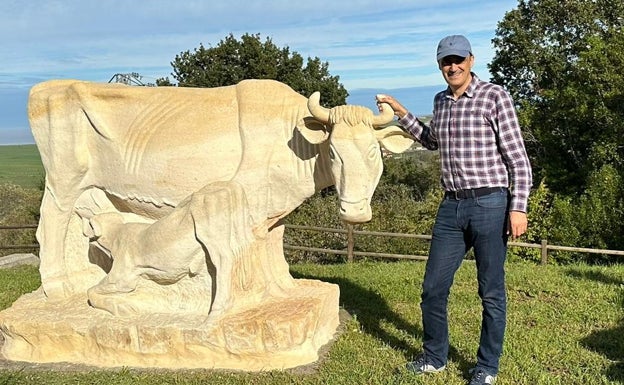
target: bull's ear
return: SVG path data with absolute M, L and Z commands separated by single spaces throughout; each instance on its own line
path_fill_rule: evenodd
M 375 130 L 375 134 L 380 144 L 387 150 L 393 153 L 402 153 L 411 147 L 415 140 L 412 136 L 404 131 L 398 125 L 391 125 Z
M 305 117 L 297 123 L 296 127 L 303 137 L 309 142 L 313 144 L 319 144 L 325 141 L 329 138 L 330 133 L 327 127 L 322 123 L 316 119 L 312 117 Z

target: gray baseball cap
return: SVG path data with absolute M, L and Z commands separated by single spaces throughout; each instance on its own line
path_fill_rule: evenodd
M 447 56 L 455 55 L 461 57 L 466 57 L 472 54 L 472 51 L 470 43 L 466 37 L 462 35 L 451 35 L 442 39 L 439 43 L 437 49 L 437 61 L 438 61 Z

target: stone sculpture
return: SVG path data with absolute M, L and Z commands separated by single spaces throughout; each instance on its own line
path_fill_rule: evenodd
M 283 218 L 319 189 L 336 185 L 342 220 L 355 223 L 371 220 L 370 201 L 383 169 L 380 146 L 394 153 L 409 149 L 414 140 L 392 124 L 392 111 L 387 105 L 379 115 L 362 106 L 321 107 L 319 92 L 306 99 L 282 83 L 269 80 L 246 80 L 234 86 L 205 89 L 166 87 L 147 88 L 56 79 L 32 87 L 29 102 L 29 121 L 47 173 L 39 227 L 41 289 L 20 298 L 11 308 L 0 313 L 0 330 L 6 341 L 1 351 L 7 359 L 40 362 L 70 361 L 101 366 L 128 366 L 182 368 L 206 367 L 257 370 L 293 367 L 316 361 L 319 348 L 331 339 L 338 325 L 338 286 L 314 280 L 292 279 L 283 252 Z

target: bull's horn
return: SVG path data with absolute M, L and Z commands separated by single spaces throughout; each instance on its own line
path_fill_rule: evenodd
M 385 125 L 391 122 L 394 118 L 394 112 L 390 105 L 386 103 L 381 103 L 382 110 L 380 114 L 375 116 L 373 120 L 373 126 L 377 127 Z
M 308 100 L 308 108 L 313 116 L 315 118 L 323 123 L 329 123 L 329 109 L 325 108 L 320 105 L 320 92 L 316 91 L 310 96 Z

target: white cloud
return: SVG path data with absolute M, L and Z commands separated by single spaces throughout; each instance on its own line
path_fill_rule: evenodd
M 137 72 L 153 81 L 158 77 L 169 76 L 172 70 L 170 63 L 180 52 L 196 49 L 200 43 L 207 47 L 216 45 L 231 32 L 236 38 L 248 33 L 271 39 L 279 47 L 287 46 L 305 57 L 317 57 L 329 63 L 330 74 L 338 76 L 348 89 L 375 87 L 409 87 L 442 83 L 433 57 L 438 40 L 447 34 L 462 33 L 471 39 L 477 60 L 476 71 L 485 78 L 489 77 L 485 66 L 493 54 L 490 44 L 496 25 L 505 13 L 516 6 L 516 0 L 466 0 L 462 2 L 438 0 L 380 2 L 368 0 L 337 1 L 333 0 L 302 1 L 284 0 L 230 0 L 226 1 L 200 0 L 173 1 L 169 0 L 3 0 L 0 4 L 0 35 L 4 38 L 0 50 L 0 89 L 11 88 L 26 89 L 39 81 L 52 78 L 80 78 L 85 80 L 106 81 L 117 72 Z

